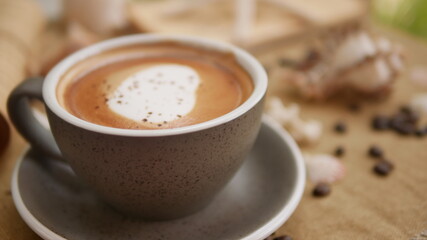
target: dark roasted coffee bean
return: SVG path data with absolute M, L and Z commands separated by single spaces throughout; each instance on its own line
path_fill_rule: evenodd
M 273 240 L 292 240 L 292 237 L 291 237 L 287 235 L 282 235 L 284 236 L 279 236 L 274 238 Z
M 348 104 L 348 109 L 353 112 L 357 112 L 359 111 L 361 107 L 360 108 L 360 104 L 356 103 L 352 103 Z
M 415 135 L 419 137 L 423 137 L 423 136 L 427 135 L 427 133 L 426 129 L 424 129 L 420 128 L 422 129 L 418 129 L 415 131 Z
M 379 147 L 375 145 L 374 145 L 369 148 L 368 153 L 371 157 L 380 158 L 383 156 L 383 150 Z
M 376 130 L 380 130 L 391 129 L 398 133 L 402 135 L 416 135 L 420 137 L 427 135 L 427 131 L 424 133 L 421 129 L 417 129 L 417 124 L 420 118 L 420 114 L 416 111 L 412 109 L 408 106 L 402 106 L 399 111 L 399 112 L 392 116 L 388 117 L 378 115 L 373 118 L 371 124 L 372 128 Z
M 345 154 L 345 150 L 344 147 L 340 146 L 338 146 L 335 150 L 334 155 L 340 157 L 338 156 L 342 156 Z
M 406 121 L 410 123 L 415 124 L 419 121 L 420 117 L 419 113 L 418 113 L 414 111 L 412 112 L 406 116 Z
M 405 117 L 402 115 L 397 115 L 393 116 L 393 117 L 389 119 L 389 127 L 394 129 L 395 130 L 401 126 L 401 125 L 405 124 Z
M 388 117 L 384 116 L 383 116 L 377 115 L 379 116 L 375 116 L 372 120 L 372 127 L 377 130 L 384 130 L 389 128 L 390 126 L 390 121 Z
M 417 123 L 420 117 L 419 113 L 416 111 L 412 109 L 408 106 L 402 106 L 400 110 L 400 113 L 396 115 L 400 115 L 405 118 L 405 122 L 413 123 L 413 124 Z
M 412 125 L 407 123 L 402 123 L 404 124 L 399 125 L 394 128 L 396 131 L 397 132 L 402 135 L 409 135 L 414 133 L 415 131 L 415 126 Z
M 331 191 L 329 184 L 325 183 L 320 183 L 316 185 L 312 192 L 313 196 L 320 197 L 328 195 Z
M 347 128 L 344 122 L 337 122 L 334 127 L 334 130 L 339 133 L 345 133 L 347 130 Z
M 406 105 L 400 107 L 400 112 L 405 114 L 409 114 L 414 111 L 412 109 L 410 106 Z
M 394 168 L 393 164 L 386 160 L 382 160 L 378 162 L 374 165 L 373 171 L 377 174 L 383 176 L 385 176 L 389 174 L 393 169 Z

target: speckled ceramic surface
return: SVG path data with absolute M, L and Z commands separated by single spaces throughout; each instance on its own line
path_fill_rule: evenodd
M 267 76 L 263 67 L 255 58 L 243 50 L 228 44 L 203 38 L 188 36 L 173 36 L 150 34 L 137 34 L 107 40 L 85 48 L 69 56 L 56 65 L 44 79 L 38 78 L 27 79 L 12 92 L 8 100 L 8 111 L 17 130 L 31 143 L 32 147 L 48 156 L 66 161 L 79 178 L 108 203 L 128 215 L 138 216 L 150 220 L 158 220 L 173 219 L 189 215 L 200 210 L 209 204 L 237 172 L 253 145 L 261 124 L 262 109 L 268 83 Z M 170 42 L 232 54 L 252 79 L 254 88 L 247 100 L 228 113 L 207 121 L 192 125 L 168 129 L 143 130 L 115 128 L 92 123 L 79 118 L 64 109 L 57 99 L 57 87 L 62 75 L 78 62 L 101 52 L 135 44 L 148 44 L 153 43 Z M 35 120 L 29 104 L 29 98 L 42 100 L 45 104 L 51 132 L 47 131 Z
M 14 200 L 18 210 L 23 218 L 32 229 L 45 239 L 170 239 L 178 240 L 183 239 L 262 239 L 282 225 L 295 209 L 301 197 L 304 188 L 305 178 L 304 166 L 300 152 L 291 138 L 276 125 L 265 118 L 262 127 L 253 149 L 241 168 L 232 180 L 210 204 L 201 211 L 188 217 L 172 221 L 152 222 L 138 220 L 123 216 L 101 201 L 76 178 L 69 167 L 61 163 L 37 156 L 29 150 L 16 167 L 12 183 L 12 191 Z
M 234 120 L 212 128 L 184 134 L 158 137 L 135 137 L 111 135 L 89 131 L 67 123 L 53 114 L 49 117 L 52 131 L 64 157 L 78 176 L 105 200 L 122 211 L 130 215 L 141 216 L 148 220 L 171 219 L 188 215 L 205 207 L 213 198 L 230 180 L 241 165 L 252 146 L 258 133 L 261 122 L 262 106 L 262 100 L 249 111 Z

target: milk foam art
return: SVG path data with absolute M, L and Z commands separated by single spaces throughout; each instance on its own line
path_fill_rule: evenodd
M 180 118 L 190 113 L 196 104 L 197 90 L 200 84 L 200 78 L 197 72 L 188 66 L 176 64 L 162 64 L 142 70 L 125 79 L 116 89 L 110 97 L 107 103 L 110 109 L 116 113 L 122 116 L 135 121 L 151 123 L 160 125 Z

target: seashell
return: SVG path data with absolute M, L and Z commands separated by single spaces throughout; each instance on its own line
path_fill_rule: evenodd
M 310 120 L 304 121 L 298 118 L 290 122 L 288 129 L 289 129 L 290 134 L 294 137 L 297 142 L 307 144 L 312 144 L 316 142 L 320 137 L 322 133 L 322 128 L 323 130 L 322 124 L 318 121 L 314 120 Z
M 306 165 L 308 174 L 308 178 L 314 183 L 332 183 L 341 179 L 345 176 L 346 170 L 344 166 L 339 159 L 331 155 L 325 154 L 304 154 L 304 158 Z
M 282 125 L 286 125 L 292 121 L 296 118 L 299 118 L 299 114 L 300 110 L 298 104 L 292 104 L 288 107 L 285 107 L 282 102 L 278 97 L 272 97 L 267 104 L 267 114 L 269 115 Z
M 366 94 L 366 95 L 377 96 L 381 93 L 386 93 L 390 90 L 395 79 L 404 68 L 402 51 L 399 46 L 392 44 L 388 39 L 376 35 L 361 26 L 355 28 L 350 27 L 337 31 L 330 32 L 323 37 L 319 37 L 314 44 L 310 53 L 315 53 L 316 58 L 308 57 L 305 59 L 296 67 L 285 73 L 284 79 L 296 87 L 304 97 L 311 99 L 323 99 L 331 96 L 344 89 L 349 89 Z
M 305 121 L 300 118 L 300 108 L 298 104 L 294 103 L 291 104 L 287 107 L 285 107 L 280 99 L 276 97 L 272 97 L 267 105 L 267 114 L 277 121 L 284 127 L 285 127 L 298 143 L 303 144 L 311 144 L 316 142 L 320 137 L 323 129 L 322 125 L 319 121 L 313 120 L 309 120 Z

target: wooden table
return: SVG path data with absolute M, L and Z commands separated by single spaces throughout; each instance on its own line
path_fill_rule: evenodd
M 345 146 L 346 154 L 342 160 L 347 169 L 347 176 L 341 181 L 333 185 L 331 196 L 323 198 L 313 198 L 310 193 L 314 185 L 308 181 L 302 201 L 296 211 L 286 223 L 277 231 L 277 235 L 289 233 L 295 240 L 324 239 L 410 239 L 419 235 L 422 231 L 427 230 L 427 138 L 419 139 L 415 137 L 401 137 L 391 132 L 379 133 L 372 131 L 369 126 L 371 116 L 376 113 L 392 113 L 401 105 L 407 103 L 413 94 L 427 91 L 411 83 L 406 75 L 400 78 L 396 84 L 394 93 L 386 101 L 374 102 L 361 100 L 362 106 L 360 113 L 353 113 L 348 111 L 345 103 L 339 100 L 334 100 L 318 103 L 304 102 L 283 92 L 276 87 L 280 79 L 280 70 L 276 65 L 277 57 L 288 54 L 298 48 L 298 44 L 256 54 L 262 62 L 270 68 L 271 87 L 270 94 L 278 95 L 287 103 L 295 101 L 301 104 L 303 117 L 318 119 L 324 123 L 325 132 L 319 144 L 302 150 L 307 152 L 330 153 L 339 145 Z M 12 129 L 12 138 L 7 150 L 0 157 L 0 239 L 5 240 L 20 239 L 24 240 L 39 239 L 37 235 L 27 227 L 15 209 L 10 192 L 10 179 L 16 160 L 27 146 L 26 142 Z M 397 165 L 395 170 L 389 177 L 378 177 L 372 173 L 373 160 L 366 156 L 367 149 L 373 142 L 385 148 L 386 156 Z M 426 44 L 399 34 L 388 34 L 399 41 L 407 48 L 409 66 L 422 65 L 427 66 L 427 48 Z M 345 120 L 349 127 L 348 133 L 339 136 L 331 130 L 334 123 L 339 120 Z M 4 104 L 7 96 L 0 96 L 1 112 L 5 112 Z

